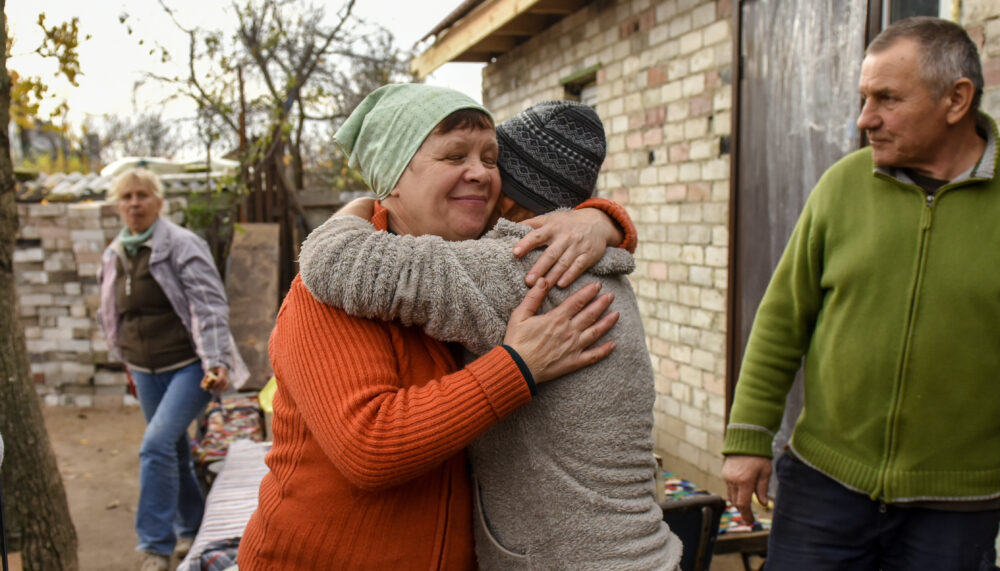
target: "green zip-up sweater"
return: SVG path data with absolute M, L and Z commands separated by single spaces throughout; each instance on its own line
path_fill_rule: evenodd
M 804 356 L 805 402 L 790 443 L 796 455 L 815 468 L 852 489 L 888 502 L 937 501 L 973 501 L 1000 497 L 1000 181 L 994 175 L 998 157 L 996 122 L 982 113 L 980 129 L 990 134 L 984 156 L 969 174 L 941 187 L 932 200 L 917 186 L 874 167 L 870 147 L 851 153 L 829 169 L 812 191 L 760 305 L 747 346 L 725 440 L 724 453 L 770 456 L 773 435 L 780 425 L 786 395 Z

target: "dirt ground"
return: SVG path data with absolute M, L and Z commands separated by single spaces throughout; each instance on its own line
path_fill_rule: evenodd
M 85 571 L 132 571 L 138 569 L 141 562 L 141 554 L 135 550 L 136 542 L 133 521 L 138 499 L 139 481 L 138 450 L 145 425 L 138 406 L 106 408 L 43 407 L 43 414 L 66 490 L 71 514 L 78 534 L 80 570 Z
M 138 450 L 144 428 L 141 412 L 137 406 L 112 408 L 43 407 L 43 414 L 67 493 L 70 511 L 78 534 L 80 571 L 132 571 L 139 568 L 141 556 L 135 549 L 136 540 L 133 525 L 139 490 L 139 473 Z M 737 555 L 714 557 L 712 571 L 742 571 L 743 567 Z

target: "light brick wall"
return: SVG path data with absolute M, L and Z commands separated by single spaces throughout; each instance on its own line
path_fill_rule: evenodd
M 17 204 L 20 225 L 14 255 L 14 266 L 21 321 L 24 327 L 31 372 L 38 392 L 48 405 L 117 406 L 136 402 L 127 393 L 127 380 L 118 363 L 108 355 L 107 344 L 96 318 L 100 298 L 96 276 L 104 248 L 122 228 L 115 205 L 105 202 L 82 203 Z M 171 198 L 165 202 L 164 213 L 176 212 L 184 199 Z
M 1000 115 L 1000 3 L 995 0 L 965 0 L 962 4 L 961 22 L 979 47 L 983 65 L 985 84 L 984 94 L 981 106 L 983 110 L 996 118 Z
M 483 75 L 484 102 L 500 121 L 541 100 L 566 98 L 559 79 L 599 63 L 597 111 L 603 119 L 608 139 L 608 156 L 598 183 L 599 194 L 624 204 L 637 225 L 640 238 L 633 281 L 644 318 L 647 341 L 656 375 L 655 442 L 668 467 L 720 493 L 721 445 L 724 428 L 726 349 L 726 311 L 730 156 L 720 151 L 731 130 L 732 28 L 729 1 L 670 0 L 593 3 L 485 67 Z
M 593 3 L 488 65 L 483 72 L 483 100 L 500 121 L 541 100 L 566 98 L 560 79 L 599 63 L 597 108 L 608 136 L 608 155 L 599 182 L 598 193 L 626 205 L 638 228 L 637 268 L 632 277 L 644 318 L 648 346 L 656 373 L 655 441 L 668 466 L 716 491 L 724 491 L 719 478 L 725 407 L 726 331 L 730 154 L 722 152 L 730 134 L 732 117 L 732 2 L 727 0 L 613 0 Z M 981 49 L 986 86 L 982 108 L 995 117 L 1000 115 L 1000 4 L 994 0 L 964 0 L 959 18 Z

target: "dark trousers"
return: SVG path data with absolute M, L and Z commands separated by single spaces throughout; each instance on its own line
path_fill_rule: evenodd
M 930 570 L 941 571 L 993 571 L 996 557 L 995 543 L 1000 525 L 1000 510 L 969 512 L 958 512 L 888 505 L 851 490 L 808 466 L 790 454 L 785 454 L 777 462 L 776 469 L 779 482 L 765 571 L 823 571 L 827 570 L 890 571 Z

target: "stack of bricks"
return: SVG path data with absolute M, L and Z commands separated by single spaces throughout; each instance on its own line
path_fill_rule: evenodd
M 45 397 L 46 404 L 65 404 L 83 406 L 122 404 L 126 395 L 127 380 L 119 367 L 97 368 L 109 362 L 106 344 L 95 319 L 99 301 L 99 290 L 96 276 L 103 250 L 120 229 L 121 225 L 114 205 L 104 202 L 97 203 L 18 204 L 20 227 L 14 258 L 22 322 L 24 326 L 32 373 L 39 393 Z
M 97 320 L 97 312 L 100 300 L 97 274 L 103 250 L 122 228 L 115 205 L 104 201 L 88 203 L 18 204 L 20 224 L 14 256 L 14 263 L 21 319 L 24 327 L 31 370 L 38 392 L 48 405 L 117 406 L 136 402 L 128 393 L 128 382 L 122 366 L 109 355 L 107 344 Z M 166 211 L 170 210 L 173 199 L 167 201 Z

